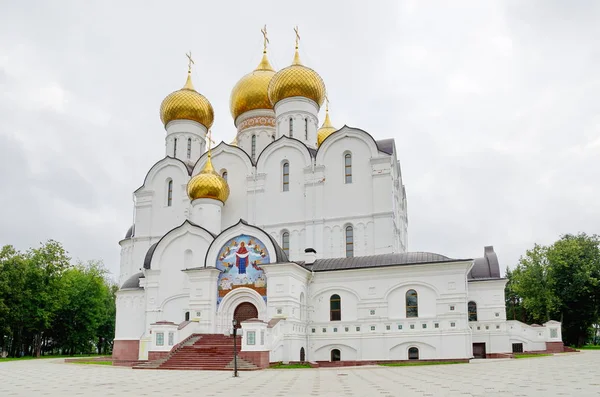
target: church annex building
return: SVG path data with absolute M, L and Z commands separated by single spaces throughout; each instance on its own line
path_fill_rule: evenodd
M 499 357 L 521 351 L 563 351 L 560 322 L 531 325 L 506 319 L 504 291 L 506 279 L 502 278 L 497 257 L 492 247 L 486 247 L 481 258 L 450 258 L 440 254 L 408 251 L 407 197 L 394 139 L 382 139 L 357 127 L 335 127 L 330 118 L 324 81 L 316 71 L 303 64 L 298 53 L 298 36 L 292 64 L 276 72 L 268 61 L 266 33 L 262 60 L 254 70 L 242 77 L 232 90 L 230 107 L 237 134 L 234 142 L 211 146 L 210 131 L 214 118 L 211 102 L 194 88 L 191 76 L 191 57 L 186 84 L 163 100 L 159 114 L 166 131 L 165 156 L 153 165 L 134 194 L 134 222 L 121 244 L 121 260 L 113 359 L 117 362 L 161 368 L 223 369 L 229 367 L 233 353 L 231 332 L 233 319 L 241 330 L 239 340 L 241 365 L 261 369 L 273 362 L 309 361 L 325 365 L 411 360 L 464 360 L 476 357 Z

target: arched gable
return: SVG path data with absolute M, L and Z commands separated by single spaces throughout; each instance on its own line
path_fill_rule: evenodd
M 288 258 L 283 251 L 271 236 L 267 232 L 240 219 L 238 223 L 222 231 L 212 242 L 207 251 L 205 258 L 205 267 L 215 267 L 218 255 L 223 245 L 236 236 L 245 235 L 256 237 L 258 239 L 263 243 L 267 251 L 269 259 L 269 263 L 275 263 L 288 262 Z
M 361 299 L 359 294 L 354 290 L 350 288 L 342 286 L 332 286 L 330 287 L 326 287 L 314 292 L 312 295 L 315 297 L 317 297 L 322 294 L 329 293 L 329 294 L 333 294 L 340 291 L 344 291 L 354 295 L 358 302 Z
M 215 147 L 211 149 L 211 155 L 213 159 L 218 159 L 221 154 L 226 153 L 239 157 L 246 167 L 248 175 L 252 170 L 253 165 L 252 161 L 250 157 L 244 150 L 237 146 L 230 145 L 222 141 Z M 198 160 L 195 164 L 191 173 L 191 175 L 195 175 L 199 173 L 203 168 L 207 158 L 207 152 L 205 152 Z
M 172 229 L 163 236 L 158 242 L 151 246 L 146 256 L 144 263 L 144 268 L 149 269 L 160 269 L 159 263 L 166 249 L 176 240 L 184 235 L 189 234 L 196 236 L 206 242 L 207 247 L 214 239 L 214 235 L 207 230 L 186 220 L 179 226 Z M 197 258 L 202 259 L 202 256 L 199 252 Z
M 327 151 L 335 142 L 349 138 L 354 138 L 363 141 L 368 148 L 372 157 L 379 157 L 379 150 L 376 141 L 370 134 L 363 130 L 345 125 L 343 127 L 330 135 L 322 142 L 317 151 L 316 156 L 316 165 L 324 164 Z
M 434 285 L 427 283 L 416 281 L 407 281 L 396 284 L 388 289 L 384 294 L 384 301 L 387 301 L 390 295 L 396 290 L 408 287 L 414 288 L 415 287 L 423 287 L 432 290 L 439 298 L 440 292 Z
M 267 145 L 259 155 L 256 162 L 256 167 L 259 173 L 264 169 L 266 160 L 274 153 L 282 148 L 291 148 L 300 152 L 304 160 L 304 167 L 311 165 L 312 161 L 311 153 L 306 145 L 297 139 L 283 135 L 283 136 Z
M 145 176 L 143 184 L 137 189 L 133 192 L 136 193 L 142 190 L 152 182 L 155 178 L 158 172 L 163 169 L 167 167 L 174 167 L 181 171 L 182 179 L 188 178 L 191 174 L 192 169 L 182 161 L 173 157 L 167 156 L 162 159 L 156 162 L 150 169 Z

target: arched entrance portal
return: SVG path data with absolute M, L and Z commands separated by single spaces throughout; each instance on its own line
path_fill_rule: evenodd
M 252 318 L 258 318 L 258 311 L 256 307 L 252 303 L 248 302 L 243 302 L 236 307 L 234 311 L 234 318 L 237 324 L 236 328 L 240 328 L 242 322 Z

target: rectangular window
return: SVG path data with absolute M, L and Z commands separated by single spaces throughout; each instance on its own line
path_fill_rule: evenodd
M 164 333 L 160 332 L 159 332 L 157 333 L 156 334 L 156 345 L 159 346 L 164 346 Z
M 345 332 L 348 332 L 349 331 L 349 327 L 345 327 Z
M 191 157 L 191 150 L 192 142 L 191 138 L 188 138 L 187 149 L 187 158 L 190 159 Z
M 251 140 L 251 157 L 254 162 L 256 155 L 256 135 L 252 135 Z
M 333 330 L 334 333 L 337 333 L 338 331 L 337 327 L 334 327 Z
M 289 122 L 289 136 L 292 137 L 293 137 L 293 119 L 294 118 L 290 117 Z
M 439 323 L 435 323 L 434 326 L 434 328 L 439 328 Z
M 247 344 L 250 345 L 255 345 L 256 341 L 255 340 L 255 331 L 248 331 L 247 334 Z
M 289 191 L 289 163 L 287 162 L 286 161 L 283 165 L 283 191 Z
M 263 330 L 261 330 L 261 345 L 264 345 L 265 343 L 265 331 Z
M 496 329 L 500 329 L 500 325 L 496 325 Z
M 370 315 L 375 315 L 375 310 L 370 310 Z
M 334 295 L 330 300 L 330 321 L 341 321 L 341 300 L 338 295 Z
M 312 328 L 311 332 L 314 333 L 316 333 L 316 329 L 314 328 Z
M 415 329 L 415 325 L 413 324 L 411 324 L 410 327 L 410 329 Z
M 386 325 L 386 330 L 388 330 L 388 332 L 391 328 L 391 326 L 390 325 Z
M 376 327 L 374 326 L 372 326 L 370 327 L 371 331 L 375 331 Z
M 327 329 L 326 328 L 322 328 L 322 332 L 325 333 L 327 332 Z
M 550 337 L 552 338 L 556 338 L 558 337 L 558 333 L 556 328 L 551 328 L 550 331 Z
M 455 306 L 453 305 L 450 306 L 450 311 L 454 311 L 455 310 Z
M 422 324 L 422 328 L 425 329 L 427 328 L 427 324 Z
M 451 327 L 455 327 L 455 322 L 451 322 L 450 325 Z
M 522 353 L 523 351 L 523 344 L 521 343 L 513 343 L 512 346 L 512 352 L 515 353 Z
M 169 332 L 168 337 L 168 344 L 169 346 L 173 346 L 174 344 L 174 332 Z
M 305 118 L 305 140 L 308 140 L 308 118 Z
M 345 183 L 348 184 L 352 183 L 352 158 L 351 154 L 346 154 L 345 157 Z
M 359 332 L 360 332 L 360 327 L 356 327 L 356 331 Z
M 402 325 L 400 324 L 398 324 L 398 330 L 402 330 Z

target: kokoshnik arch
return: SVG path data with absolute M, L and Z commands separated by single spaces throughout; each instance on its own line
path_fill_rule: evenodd
M 504 280 L 493 247 L 486 247 L 480 259 L 455 259 L 432 253 L 407 251 L 407 196 L 394 139 L 376 139 L 377 134 L 346 126 L 337 129 L 331 121 L 325 83 L 319 74 L 300 61 L 298 35 L 291 65 L 277 71 L 269 63 L 265 28 L 265 44 L 260 64 L 232 87 L 230 109 L 237 135 L 231 145 L 223 142 L 211 149 L 209 132 L 215 116 L 210 101 L 196 90 L 191 77 L 191 58 L 184 87 L 166 96 L 160 107 L 160 118 L 166 131 L 164 157 L 153 165 L 135 194 L 134 222 L 121 242 L 120 288 L 118 292 L 114 359 L 125 361 L 149 360 L 166 354 L 181 342 L 200 336 L 227 334 L 235 317 L 243 330 L 242 353 L 259 366 L 278 361 L 366 361 L 424 359 L 464 359 L 509 353 L 516 349 L 529 351 L 558 349 L 562 346 L 559 323 L 531 326 L 506 319 L 504 303 Z M 319 113 L 325 103 L 324 120 L 319 124 Z

